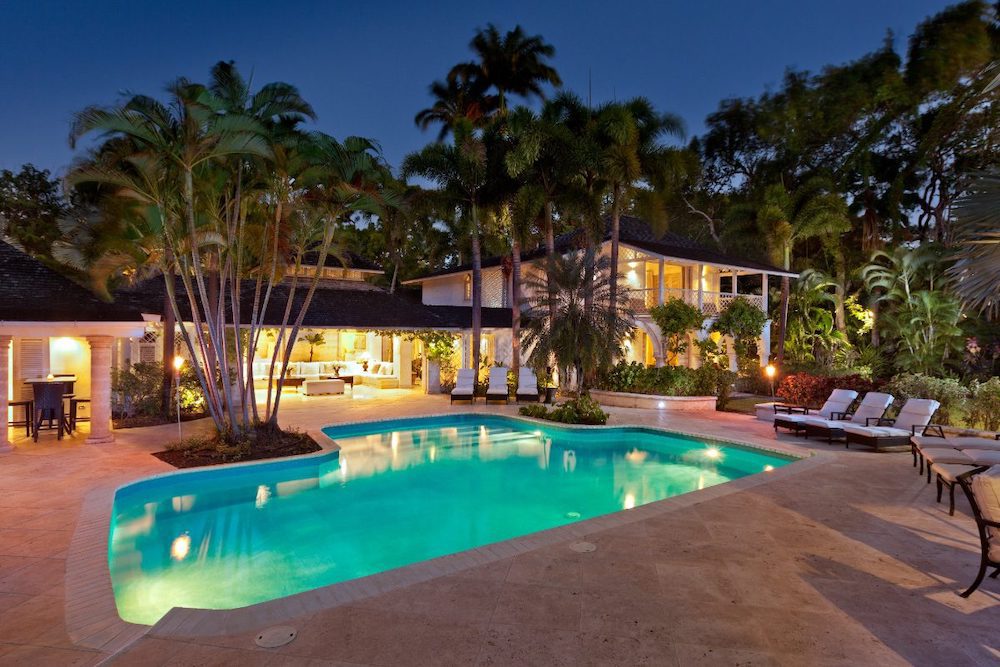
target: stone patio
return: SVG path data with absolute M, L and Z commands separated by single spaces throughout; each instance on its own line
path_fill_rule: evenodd
M 288 619 L 298 637 L 282 649 L 257 649 L 250 631 L 227 636 L 187 637 L 156 627 L 115 654 L 74 644 L 66 630 L 66 555 L 87 493 L 95 487 L 171 469 L 148 454 L 176 435 L 176 425 L 117 432 L 114 445 L 87 445 L 83 433 L 58 443 L 51 435 L 34 445 L 13 431 L 15 452 L 0 455 L 0 664 L 220 665 L 329 664 L 414 665 L 443 664 L 628 664 L 996 664 L 1000 659 L 1000 583 L 990 579 L 967 601 L 956 595 L 976 573 L 978 546 L 964 498 L 953 518 L 911 466 L 908 454 L 877 454 L 815 444 L 811 448 L 830 453 L 820 463 L 745 490 L 705 496 L 706 500 L 587 536 L 598 550 L 580 555 L 561 543 L 337 607 Z M 360 391 L 354 396 L 284 397 L 283 422 L 309 430 L 331 423 L 472 409 L 406 390 Z M 652 411 L 612 409 L 614 423 L 638 423 L 776 447 L 802 444 L 745 416 L 725 413 L 662 416 Z M 513 413 L 516 408 L 489 406 L 488 410 Z M 186 434 L 204 425 L 184 424 Z

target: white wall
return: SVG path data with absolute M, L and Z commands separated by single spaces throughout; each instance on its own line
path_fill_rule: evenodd
M 464 275 L 460 275 L 438 278 L 426 281 L 422 285 L 422 302 L 427 305 L 448 305 L 457 306 L 472 305 L 464 299 Z

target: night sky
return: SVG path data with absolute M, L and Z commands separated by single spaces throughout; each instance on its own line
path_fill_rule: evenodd
M 567 86 L 586 98 L 590 71 L 594 103 L 645 94 L 661 109 L 675 112 L 686 120 L 689 136 L 702 131 L 704 118 L 726 97 L 755 95 L 778 86 L 787 67 L 812 69 L 853 59 L 878 47 L 887 30 L 895 32 L 897 50 L 905 50 L 905 40 L 919 21 L 950 3 L 940 0 L 842 0 L 835 2 L 744 0 L 705 2 L 311 2 L 286 0 L 227 2 L 173 0 L 89 1 L 0 0 L 0 168 L 17 168 L 26 161 L 61 173 L 73 158 L 66 138 L 72 113 L 88 105 L 113 103 L 124 91 L 161 95 L 165 83 L 180 75 L 204 81 L 212 64 L 221 59 L 232 59 L 259 84 L 279 79 L 297 85 L 319 114 L 316 128 L 339 137 L 354 134 L 379 140 L 391 165 L 435 136 L 414 127 L 413 115 L 429 103 L 428 83 L 444 76 L 452 64 L 470 57 L 467 45 L 476 28 L 491 22 L 506 30 L 520 23 L 529 34 L 540 34 L 557 48 L 555 63 Z

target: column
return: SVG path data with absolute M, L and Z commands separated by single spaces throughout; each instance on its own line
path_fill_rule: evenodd
M 735 269 L 732 272 L 732 287 L 731 291 L 734 298 L 737 295 L 738 291 L 737 287 L 738 283 L 738 273 Z
M 696 278 L 697 282 L 697 306 L 700 311 L 704 313 L 703 279 L 704 277 L 704 266 L 701 264 L 697 264 L 697 274 Z
M 86 439 L 87 444 L 108 444 L 114 441 L 111 425 L 111 367 L 112 345 L 114 340 L 113 336 L 87 336 L 91 353 L 91 409 L 90 436 Z
M 768 283 L 768 273 L 761 273 L 762 283 L 762 299 L 761 301 L 763 310 L 766 314 L 768 311 L 769 304 Z
M 12 342 L 12 335 L 0 335 L 0 414 L 3 418 L 3 422 L 0 426 L 0 452 L 7 452 L 12 451 L 8 435 L 9 409 L 9 370 L 10 350 Z
M 769 362 L 771 335 L 770 331 L 771 325 L 771 320 L 768 320 L 765 324 L 760 338 L 758 344 L 760 367 L 766 367 Z
M 665 278 L 664 274 L 665 264 L 664 259 L 660 258 L 658 264 L 658 304 L 661 305 L 665 303 Z

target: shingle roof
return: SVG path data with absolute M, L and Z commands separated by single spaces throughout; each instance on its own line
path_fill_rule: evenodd
M 713 250 L 705 248 L 689 238 L 670 232 L 657 236 L 648 224 L 639 217 L 621 216 L 619 242 L 658 254 L 685 260 L 730 266 L 768 272 L 785 273 L 783 269 L 768 264 L 745 258 L 735 257 Z M 582 233 L 578 230 L 558 236 L 555 240 L 555 248 L 558 253 L 566 252 L 578 246 L 582 239 Z M 466 272 L 472 269 L 471 262 L 461 265 L 432 272 L 407 282 L 412 282 L 434 277 Z M 538 247 L 522 253 L 522 262 L 537 259 L 545 255 L 545 247 Z M 505 258 L 499 256 L 482 259 L 482 268 L 499 266 Z M 610 220 L 606 219 L 605 242 L 610 240 Z
M 117 299 L 112 303 L 104 302 L 90 291 L 48 267 L 41 262 L 7 243 L 0 241 L 0 321 L 43 322 L 141 322 L 144 310 L 143 301 L 130 298 Z
M 340 268 L 355 269 L 363 271 L 375 271 L 382 272 L 381 268 L 373 263 L 351 251 L 341 252 L 339 257 L 332 253 L 328 253 L 325 259 L 324 266 L 330 268 Z M 302 264 L 311 266 L 315 266 L 319 259 L 319 251 L 306 252 L 302 257 Z
M 426 307 L 450 327 L 459 328 L 470 328 L 472 324 L 472 308 L 468 306 L 428 305 Z M 482 307 L 481 312 L 482 326 L 488 328 L 510 328 L 512 324 L 512 312 L 510 308 L 492 308 Z

